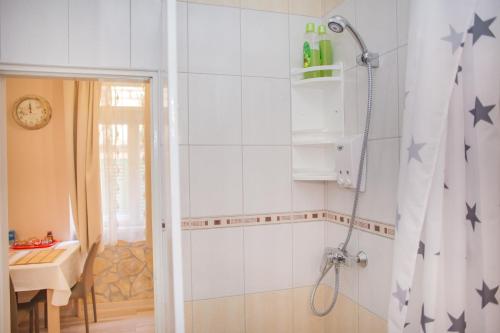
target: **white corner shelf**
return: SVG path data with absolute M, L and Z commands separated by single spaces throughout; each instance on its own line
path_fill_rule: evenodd
M 295 68 L 291 70 L 292 101 L 292 175 L 295 181 L 336 181 L 338 178 L 335 159 L 337 146 L 344 136 L 344 84 L 343 63 L 338 63 L 333 65 L 304 68 Z M 304 74 L 316 71 L 332 71 L 332 76 L 311 78 L 304 78 Z
M 292 86 L 305 87 L 310 88 L 314 88 L 329 89 L 331 84 L 336 84 L 343 81 L 343 63 L 337 63 L 339 64 L 320 66 L 316 66 L 305 68 L 293 68 L 291 71 L 292 80 L 291 82 Z M 332 76 L 321 77 L 311 78 L 304 78 L 304 74 L 307 73 L 319 71 L 324 71 L 326 70 L 332 71 Z

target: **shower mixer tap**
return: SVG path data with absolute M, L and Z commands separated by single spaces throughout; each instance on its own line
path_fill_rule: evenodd
M 346 250 L 342 250 L 343 243 L 338 246 L 340 247 L 335 248 L 329 247 L 325 248 L 323 259 L 323 263 L 321 267 L 320 271 L 324 271 L 327 266 L 339 265 L 350 266 L 355 263 L 356 263 L 362 267 L 366 267 L 368 260 L 366 253 L 360 250 L 356 255 L 352 255 Z

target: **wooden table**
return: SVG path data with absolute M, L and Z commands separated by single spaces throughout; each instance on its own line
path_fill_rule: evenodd
M 14 265 L 16 261 L 26 255 L 27 251 L 16 251 L 9 254 L 9 269 L 15 291 L 17 292 L 39 290 L 47 289 L 48 311 L 48 333 L 60 333 L 60 307 L 68 304 L 71 293 L 71 288 L 78 280 L 81 274 L 83 261 L 80 252 L 80 245 L 78 241 L 66 241 L 57 244 L 52 248 L 65 249 L 52 263 L 34 264 Z

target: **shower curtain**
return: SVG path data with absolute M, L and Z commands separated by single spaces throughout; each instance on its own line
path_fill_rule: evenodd
M 401 141 L 401 161 L 393 272 L 389 310 L 389 332 L 443 332 L 496 333 L 500 332 L 500 204 L 500 0 L 419 0 L 412 1 L 409 37 L 403 134 Z

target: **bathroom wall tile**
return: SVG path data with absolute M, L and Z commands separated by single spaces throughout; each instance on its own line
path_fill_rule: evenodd
M 360 133 L 359 127 L 360 127 L 359 123 L 364 123 L 364 119 L 358 119 L 357 96 L 357 68 L 352 68 L 345 71 L 344 74 L 344 130 L 345 135 L 354 135 Z
M 386 333 L 388 329 L 387 325 L 387 321 L 383 319 L 362 307 L 359 305 L 359 333 Z
M 293 332 L 292 322 L 293 318 L 293 297 L 292 290 L 278 291 L 245 295 L 246 332 L 247 333 L 260 333 L 264 332 L 289 333 Z
M 232 74 L 237 75 L 241 73 L 240 64 L 240 9 L 227 7 L 199 5 L 195 4 L 188 4 L 188 23 L 189 71 L 193 73 L 201 73 Z
M 293 333 L 325 333 L 325 318 L 316 316 L 311 312 L 309 302 L 312 287 L 305 287 L 301 288 L 293 288 Z M 324 288 L 319 287 L 316 298 L 317 302 L 314 303 L 322 310 L 324 306 Z
M 410 13 L 410 0 L 398 0 L 397 5 L 398 39 L 398 44 L 399 46 L 408 44 L 408 33 Z
M 369 259 L 369 265 L 359 270 L 359 304 L 382 318 L 387 319 L 389 301 L 389 297 L 391 290 L 391 283 L 393 248 L 394 241 L 390 239 L 362 232 L 359 235 L 359 249 L 365 252 Z M 373 288 L 373 285 L 377 285 L 377 288 Z
M 368 0 L 356 0 L 357 19 L 356 21 L 360 33 L 364 38 L 368 48 L 373 52 L 383 53 L 396 48 L 398 43 L 397 38 L 397 15 L 396 4 L 397 0 L 380 0 L 376 1 Z
M 212 5 L 220 6 L 224 6 L 239 7 L 240 5 L 240 0 L 188 0 L 188 2 L 192 3 L 196 3 Z
M 192 333 L 193 331 L 193 321 L 192 314 L 193 306 L 191 301 L 184 303 L 184 313 L 185 329 L 185 333 Z
M 292 14 L 308 16 L 317 17 L 322 17 L 322 0 L 290 0 L 290 13 Z
M 243 108 L 243 144 L 256 145 L 271 145 L 290 144 L 290 83 L 289 79 L 281 79 L 250 77 L 244 77 L 242 82 L 243 88 L 242 104 Z
M 183 269 L 184 301 L 192 301 L 191 276 L 191 231 L 182 230 L 182 243 Z
M 252 293 L 290 288 L 292 285 L 292 226 L 288 224 L 260 226 L 244 227 L 245 249 L 245 293 Z
M 397 50 L 380 57 L 380 67 L 375 69 L 374 94 L 370 133 L 370 138 L 388 138 L 397 137 L 399 133 L 398 112 L 398 73 Z M 367 71 L 365 67 L 358 67 L 358 96 L 359 132 L 362 133 L 365 125 L 366 110 L 367 104 Z
M 241 144 L 241 78 L 237 76 L 228 76 L 200 74 L 189 74 L 189 144 Z
M 335 182 L 327 182 L 327 209 L 333 211 L 345 214 L 350 214 L 352 210 L 352 205 L 354 197 L 354 191 L 351 189 L 347 189 L 339 185 Z
M 405 46 L 398 48 L 398 83 L 399 91 L 398 89 L 399 111 L 399 136 L 403 135 L 402 134 L 402 128 L 403 120 L 406 104 L 406 99 L 407 95 L 406 88 L 406 77 L 407 55 L 407 46 Z
M 72 65 L 98 67 L 113 67 L 126 68 L 130 66 L 130 55 L 131 51 L 130 46 L 130 2 L 119 0 L 112 0 L 103 2 L 98 0 L 69 0 L 69 63 Z
M 245 332 L 244 303 L 244 296 L 240 295 L 241 296 L 236 296 L 213 299 L 201 300 L 193 302 L 193 333 L 234 333 Z
M 241 3 L 242 8 L 259 10 L 266 11 L 288 13 L 289 7 L 288 0 L 242 0 Z
M 331 11 L 335 10 L 336 8 L 341 6 L 343 3 L 348 2 L 353 2 L 356 0 L 323 0 L 322 9 L 322 13 L 323 17 L 325 16 L 330 17 Z
M 288 15 L 275 13 L 250 10 L 242 10 L 241 36 L 242 46 L 242 75 L 284 78 L 289 78 L 289 46 L 288 23 Z
M 359 53 L 359 47 L 349 33 L 342 33 L 340 34 L 329 32 L 329 35 L 332 42 L 334 58 L 334 63 L 343 62 L 345 69 L 356 67 L 356 57 Z M 329 11 L 328 18 L 334 15 L 342 15 L 353 25 L 357 28 L 356 13 L 356 5 L 355 0 L 345 0 L 338 3 Z
M 358 296 L 359 270 L 356 264 L 351 266 L 343 266 L 340 271 L 340 292 L 352 299 L 357 300 Z M 348 228 L 345 226 L 332 223 L 326 223 L 325 247 L 338 247 L 345 242 L 346 236 L 348 232 Z M 347 248 L 348 252 L 354 255 L 359 251 L 358 239 L 360 232 L 357 230 L 353 230 L 350 241 Z M 323 282 L 333 288 L 335 281 L 335 276 L 334 271 L 332 268 Z
M 160 69 L 161 56 L 162 16 L 161 12 L 162 4 L 162 0 L 131 0 L 131 37 L 131 67 L 142 69 Z
M 334 309 L 325 317 L 325 333 L 334 333 L 341 332 L 358 333 L 359 310 L 357 303 L 352 300 L 344 295 L 340 294 Z M 331 298 L 331 290 L 330 295 L 325 296 L 325 302 L 328 303 Z
M 366 181 L 366 191 L 360 197 L 358 215 L 365 218 L 385 223 L 394 224 L 395 213 L 397 206 L 397 192 L 399 168 L 399 139 L 386 139 L 370 141 L 368 145 L 368 171 Z
M 303 68 L 303 45 L 304 41 L 305 29 L 307 23 L 315 23 L 316 26 L 321 23 L 320 19 L 312 17 L 295 15 L 289 15 L 290 54 L 290 64 L 291 68 Z
M 314 284 L 319 276 L 319 272 L 323 258 L 325 235 L 325 222 L 319 222 L 293 223 L 293 265 L 294 269 L 293 274 L 293 286 L 296 287 L 309 286 Z
M 298 181 L 293 181 L 292 184 L 293 207 L 293 211 L 321 210 L 325 208 L 325 189 L 326 183 L 322 182 Z
M 67 0 L 48 0 L 43 2 L 35 0 L 19 0 L 15 1 L 0 1 L 0 36 L 2 61 L 6 62 L 38 64 L 55 64 L 59 65 L 68 63 L 68 4 Z
M 190 168 L 189 165 L 189 146 L 185 145 L 180 145 L 179 148 L 180 170 L 180 184 L 181 206 L 181 217 L 185 218 L 190 216 L 190 195 L 189 172 Z
M 245 146 L 243 149 L 243 168 L 244 210 L 245 214 L 252 214 L 268 212 L 286 212 L 291 210 L 291 181 L 290 170 L 291 156 L 290 147 L 284 146 Z
M 187 3 L 177 2 L 177 50 L 178 72 L 188 72 L 188 28 L 187 21 L 188 23 L 187 7 Z
M 196 217 L 206 216 L 235 215 L 242 214 L 242 155 L 240 147 L 202 146 L 190 146 L 190 180 L 191 216 Z
M 194 300 L 239 295 L 243 294 L 244 289 L 243 256 L 243 232 L 242 228 L 222 228 L 218 229 L 196 230 L 191 232 L 192 255 L 192 294 Z
M 179 134 L 179 144 L 189 144 L 189 119 L 188 102 L 189 104 L 188 95 L 188 75 L 185 73 L 178 73 L 178 108 L 179 128 L 178 126 Z

